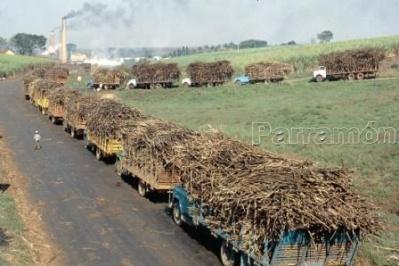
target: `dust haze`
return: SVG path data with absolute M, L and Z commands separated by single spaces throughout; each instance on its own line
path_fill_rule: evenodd
M 302 43 L 309 42 L 317 33 L 327 29 L 333 31 L 335 40 L 362 38 L 398 34 L 399 17 L 397 13 L 399 1 L 393 0 L 372 1 L 368 0 L 340 0 L 319 2 L 319 0 L 282 0 L 278 1 L 264 0 L 113 0 L 86 1 L 73 0 L 63 3 L 55 3 L 51 0 L 39 0 L 34 3 L 23 1 L 2 0 L 0 4 L 2 12 L 0 23 L 9 23 L 10 27 L 4 30 L 8 32 L 22 30 L 48 35 L 49 31 L 60 24 L 60 18 L 64 16 L 68 18 L 69 34 L 69 41 L 86 48 L 117 47 L 166 47 L 187 45 L 192 46 L 210 44 L 219 44 L 232 41 L 237 42 L 245 39 L 254 38 L 266 40 L 270 43 L 277 44 L 293 40 Z M 26 11 L 16 8 L 20 2 L 26 2 Z M 26 17 L 24 21 L 18 20 L 17 17 Z M 19 16 L 10 16 L 17 11 Z M 38 8 L 46 5 L 46 9 Z

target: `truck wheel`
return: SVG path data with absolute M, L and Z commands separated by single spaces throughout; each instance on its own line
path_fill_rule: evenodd
M 184 85 L 183 86 L 184 88 L 188 88 L 189 86 L 190 85 L 186 82 L 182 84 Z
M 135 89 L 135 86 L 133 84 L 129 84 L 129 89 Z
M 102 157 L 102 152 L 101 151 L 97 146 L 96 149 L 95 155 L 97 160 L 101 160 L 103 156 Z
M 172 216 L 173 220 L 176 225 L 180 226 L 182 225 L 181 212 L 180 205 L 178 201 L 176 200 L 173 204 Z
M 221 261 L 224 266 L 234 266 L 235 264 L 235 256 L 234 251 L 231 247 L 226 241 L 223 241 L 220 248 L 220 257 Z
M 323 81 L 323 77 L 321 75 L 317 75 L 316 78 L 316 82 L 322 82 Z
M 348 80 L 354 80 L 355 78 L 355 74 L 351 73 L 348 75 Z
M 147 187 L 145 183 L 141 180 L 140 180 L 138 184 L 138 192 L 140 196 L 145 197 L 146 197 L 147 193 Z
M 358 80 L 363 80 L 364 78 L 364 74 L 362 73 L 358 73 L 356 77 L 357 77 Z

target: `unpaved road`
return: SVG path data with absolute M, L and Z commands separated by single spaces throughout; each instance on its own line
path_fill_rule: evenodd
M 134 189 L 126 182 L 116 183 L 121 180 L 115 174 L 114 167 L 95 160 L 94 156 L 83 148 L 81 141 L 71 139 L 63 130 L 61 126 L 54 126 L 32 106 L 23 99 L 22 81 L 5 81 L 0 83 L 0 126 L 5 132 L 5 140 L 14 151 L 19 170 L 30 179 L 28 186 L 34 204 L 40 207 L 51 238 L 59 245 L 63 259 L 67 265 L 220 265 L 219 261 L 215 253 L 215 245 L 209 235 L 186 231 L 174 225 L 166 210 L 166 202 L 153 202 L 140 197 Z M 43 150 L 34 151 L 32 147 L 32 135 L 35 130 L 41 130 Z

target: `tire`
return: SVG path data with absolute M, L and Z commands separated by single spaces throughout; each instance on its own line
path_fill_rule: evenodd
M 321 75 L 317 75 L 316 78 L 316 82 L 322 82 L 323 81 L 323 77 Z
M 56 124 L 56 120 L 55 117 L 52 116 L 51 119 L 52 124 L 56 125 L 54 124 Z
M 179 202 L 177 201 L 176 200 L 173 204 L 172 214 L 172 218 L 175 224 L 179 226 L 181 226 L 183 222 L 182 219 L 182 215 Z
M 100 161 L 103 157 L 102 152 L 97 146 L 95 152 L 96 159 Z
M 135 86 L 133 84 L 129 84 L 128 88 L 129 86 L 129 89 L 135 89 Z
M 146 197 L 147 193 L 147 188 L 145 183 L 141 180 L 140 180 L 138 184 L 138 192 L 140 196 L 145 197 Z
M 242 85 L 240 81 L 238 80 L 234 82 L 234 85 L 239 86 L 241 86 Z
M 363 80 L 365 76 L 363 73 L 358 73 L 356 77 L 358 80 Z
M 223 241 L 220 248 L 220 258 L 223 266 L 234 266 L 235 264 L 235 257 L 234 250 L 228 245 L 226 241 Z
M 189 88 L 189 84 L 186 82 L 184 83 L 183 84 L 183 88 Z
M 355 80 L 355 74 L 351 73 L 347 76 L 348 80 L 353 81 L 351 80 Z

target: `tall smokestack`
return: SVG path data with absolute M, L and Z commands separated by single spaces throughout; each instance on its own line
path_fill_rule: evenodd
M 62 22 L 60 34 L 60 41 L 59 58 L 62 64 L 63 63 L 67 63 L 67 44 L 66 46 L 67 40 L 67 34 L 66 23 L 66 19 L 64 18 L 62 18 Z

